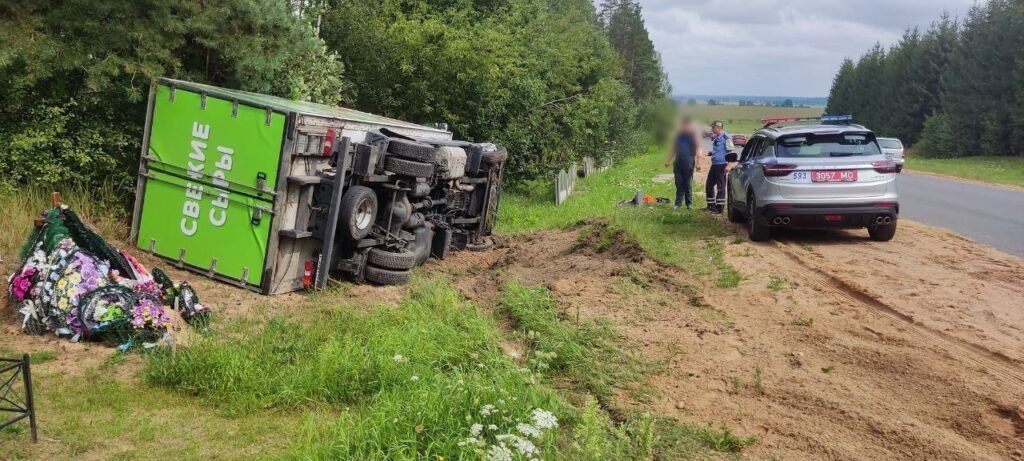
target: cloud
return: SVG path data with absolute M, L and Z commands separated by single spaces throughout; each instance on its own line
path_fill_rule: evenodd
M 886 47 L 896 42 L 907 27 L 919 26 L 923 28 L 947 11 L 956 16 L 963 16 L 975 0 L 863 0 L 859 1 L 839 0 L 639 0 L 651 37 L 660 53 L 676 94 L 727 94 L 781 96 L 826 96 L 835 72 L 843 58 L 860 56 L 878 41 Z

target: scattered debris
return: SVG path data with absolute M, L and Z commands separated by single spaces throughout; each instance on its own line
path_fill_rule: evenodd
M 53 208 L 43 213 L 22 249 L 20 256 L 22 263 L 9 279 L 9 290 L 23 330 L 36 335 L 51 331 L 72 341 L 96 340 L 129 347 L 133 344 L 150 344 L 162 338 L 172 324 L 170 313 L 176 310 L 189 324 L 206 317 L 209 311 L 199 300 L 195 291 L 187 282 L 173 283 L 165 273 L 158 269 L 149 271 L 131 255 L 110 245 L 85 225 L 73 210 L 59 203 L 59 196 L 55 195 Z

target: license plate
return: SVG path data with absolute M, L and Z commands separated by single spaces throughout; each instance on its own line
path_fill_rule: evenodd
M 836 170 L 832 171 L 813 171 L 811 177 L 812 182 L 853 182 L 857 181 L 858 173 L 856 170 Z

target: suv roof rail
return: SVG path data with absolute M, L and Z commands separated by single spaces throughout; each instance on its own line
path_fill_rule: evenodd
M 853 119 L 852 115 L 830 115 L 824 114 L 819 117 L 790 117 L 768 118 L 762 119 L 761 122 L 764 123 L 763 129 L 770 128 L 779 123 L 801 122 L 812 121 L 818 121 L 824 124 L 834 124 L 853 125 Z

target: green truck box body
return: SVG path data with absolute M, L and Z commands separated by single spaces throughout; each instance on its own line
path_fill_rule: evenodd
M 136 243 L 140 247 L 191 266 L 213 270 L 220 275 L 261 285 L 271 227 L 270 211 L 273 206 L 273 196 L 261 184 L 276 184 L 286 121 L 283 114 L 246 106 L 184 90 L 176 90 L 172 100 L 170 86 L 157 86 L 147 156 L 150 176 L 143 200 L 150 205 L 142 209 Z
M 294 229 L 309 225 L 309 211 L 302 205 L 313 189 L 302 179 L 314 177 L 330 167 L 329 158 L 321 155 L 328 129 L 359 142 L 369 130 L 384 127 L 418 136 L 450 140 L 450 132 L 352 110 L 162 78 L 151 89 L 131 234 L 136 245 L 185 268 L 270 295 L 302 288 L 302 263 L 318 256 L 318 243 Z

